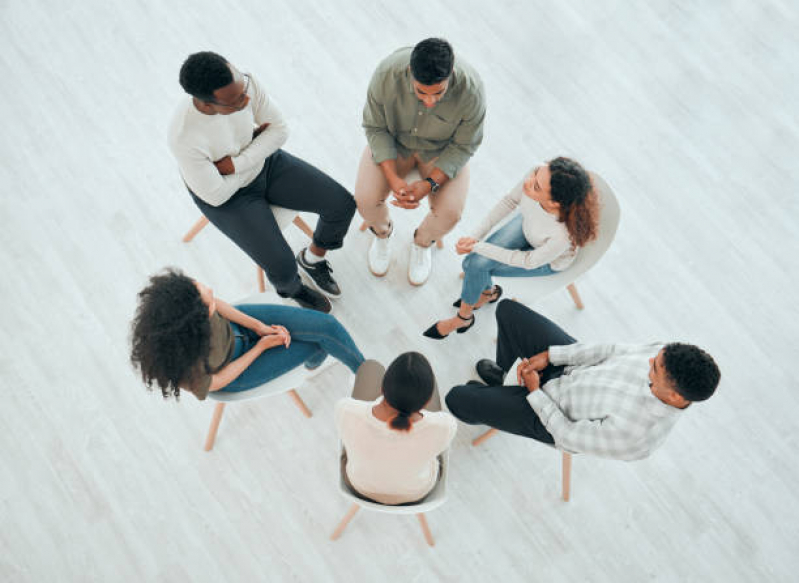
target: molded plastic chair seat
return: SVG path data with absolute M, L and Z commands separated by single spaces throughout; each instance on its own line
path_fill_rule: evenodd
M 303 414 L 307 417 L 311 417 L 312 413 L 295 390 L 313 377 L 319 374 L 334 364 L 335 360 L 328 358 L 321 366 L 313 370 L 309 370 L 301 365 L 274 379 L 260 386 L 241 391 L 229 391 L 221 390 L 208 393 L 208 398 L 217 401 L 205 445 L 205 451 L 210 451 L 213 447 L 223 412 L 226 404 L 231 402 L 251 400 L 282 393 L 287 393 Z M 234 303 L 238 304 L 284 304 L 283 299 L 272 292 L 255 294 Z
M 430 546 L 434 546 L 435 542 L 428 526 L 424 514 L 444 504 L 447 498 L 447 485 L 449 454 L 448 449 L 439 456 L 441 462 L 439 479 L 431 492 L 421 501 L 417 503 L 397 506 L 393 505 L 386 505 L 363 499 L 348 485 L 344 477 L 344 467 L 342 463 L 339 475 L 339 489 L 341 494 L 352 503 L 348 511 L 331 536 L 331 541 L 339 538 L 351 520 L 360 508 L 390 514 L 403 515 L 416 514 L 423 532 L 426 541 Z

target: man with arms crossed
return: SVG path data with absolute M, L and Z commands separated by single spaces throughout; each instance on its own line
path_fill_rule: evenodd
M 355 211 L 354 200 L 347 190 L 318 169 L 280 149 L 288 137 L 287 125 L 275 104 L 255 78 L 239 71 L 220 55 L 210 52 L 200 52 L 189 56 L 180 70 L 180 83 L 188 95 L 177 108 L 169 129 L 169 146 L 178 162 L 181 174 L 196 204 L 207 218 L 263 268 L 280 296 L 293 298 L 300 306 L 326 312 L 332 309 L 327 297 L 337 298 L 341 292 L 324 257 L 327 251 L 340 248 Z M 278 227 L 270 205 L 319 214 L 319 220 L 310 246 L 300 251 L 296 259 Z M 317 291 L 303 284 L 298 274 L 298 263 L 313 284 Z
M 428 278 L 432 267 L 431 244 L 453 229 L 458 222 L 465 204 L 469 182 L 468 162 L 482 141 L 485 101 L 482 82 L 476 72 L 460 58 L 456 60 L 451 45 L 443 39 L 429 38 L 410 48 L 400 49 L 381 62 L 371 79 L 363 114 L 363 123 L 368 143 L 360 162 L 354 195 L 361 215 L 376 236 L 371 245 L 368 256 L 369 269 L 375 276 L 383 276 L 389 269 L 392 226 L 385 201 L 391 193 L 395 198 L 390 204 L 405 209 L 415 209 L 423 198 L 430 196 L 430 211 L 416 231 L 411 248 L 408 278 L 413 285 L 422 285 Z M 416 166 L 422 179 L 409 184 L 403 179 Z
M 448 408 L 459 419 L 470 424 L 485 424 L 500 430 L 532 438 L 572 453 L 584 453 L 612 459 L 635 460 L 647 457 L 662 443 L 677 420 L 692 402 L 705 400 L 712 396 L 719 382 L 720 372 L 712 356 L 695 346 L 681 343 L 637 345 L 582 345 L 551 321 L 515 301 L 504 300 L 499 304 L 496 315 L 498 324 L 497 362 L 484 359 L 477 363 L 477 373 L 489 386 L 476 382 L 453 388 L 446 397 Z M 517 386 L 503 386 L 504 375 L 510 371 Z M 509 370 L 518 358 L 522 361 L 514 372 Z

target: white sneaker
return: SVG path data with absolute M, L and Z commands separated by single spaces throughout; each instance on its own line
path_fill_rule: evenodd
M 387 272 L 389 268 L 391 252 L 390 236 L 383 238 L 374 237 L 368 252 L 368 265 L 372 274 L 378 277 L 384 276 Z
M 411 242 L 408 278 L 412 285 L 421 286 L 427 281 L 431 272 L 432 264 L 432 245 L 425 248 Z

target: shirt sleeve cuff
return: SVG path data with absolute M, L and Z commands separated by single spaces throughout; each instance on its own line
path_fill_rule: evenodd
M 550 363 L 557 366 L 567 364 L 566 360 L 567 356 L 567 349 L 568 345 L 557 345 L 553 346 L 550 346 L 548 350 L 549 354 L 549 359 Z

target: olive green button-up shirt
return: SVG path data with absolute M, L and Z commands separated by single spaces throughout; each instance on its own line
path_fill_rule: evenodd
M 363 125 L 375 164 L 400 156 L 405 158 L 416 152 L 425 163 L 437 157 L 436 166 L 452 179 L 475 152 L 482 141 L 485 112 L 485 99 L 482 81 L 477 73 L 461 59 L 456 59 L 447 90 L 441 100 L 432 108 L 428 108 L 415 96 L 409 64 L 412 48 L 404 48 L 395 52 L 381 62 L 371 79 L 363 114 Z

